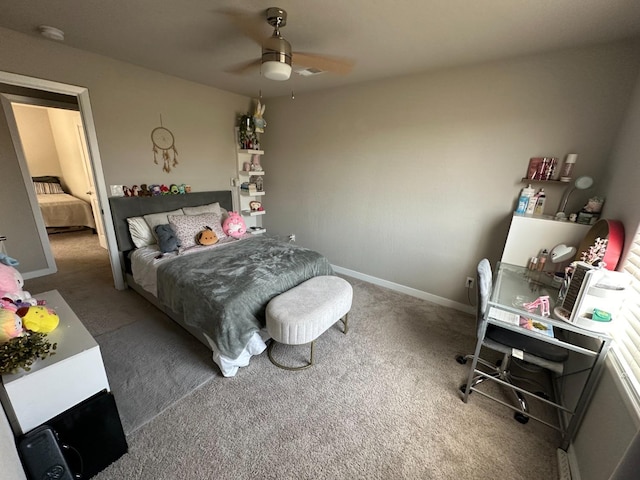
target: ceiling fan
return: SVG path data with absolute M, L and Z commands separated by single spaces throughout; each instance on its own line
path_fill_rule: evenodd
M 257 29 L 257 25 L 247 17 L 236 14 L 232 16 L 237 26 L 248 36 L 261 45 L 262 49 L 261 58 L 246 63 L 229 71 L 233 73 L 245 73 L 256 66 L 260 66 L 261 74 L 270 80 L 283 81 L 289 79 L 292 71 L 292 65 L 304 67 L 299 73 L 303 75 L 309 75 L 327 72 L 343 75 L 349 74 L 354 64 L 352 60 L 338 57 L 292 51 L 291 44 L 280 34 L 280 29 L 287 24 L 287 12 L 279 7 L 270 7 L 265 11 L 267 23 L 274 28 L 273 34 L 265 39 Z

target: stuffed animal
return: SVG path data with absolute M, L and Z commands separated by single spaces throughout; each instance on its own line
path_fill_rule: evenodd
M 196 242 L 200 245 L 207 246 L 212 245 L 218 242 L 218 237 L 209 226 L 206 226 L 205 229 L 198 233 L 196 237 Z
M 160 249 L 162 253 L 172 252 L 176 250 L 180 247 L 181 243 L 172 227 L 168 224 L 162 224 L 155 227 L 155 232 L 157 236 L 158 240 L 158 244 Z
M 22 275 L 13 267 L 0 262 L 0 298 L 5 298 L 10 300 L 14 303 L 21 302 L 27 303 L 30 305 L 37 305 L 37 300 L 31 297 L 30 293 L 22 289 L 24 282 Z
M 13 311 L 4 308 L 0 308 L 0 344 L 4 343 L 9 340 L 20 336 L 23 334 L 22 319 Z
M 59 325 L 59 318 L 55 311 L 44 306 L 32 306 L 28 307 L 19 308 L 16 314 L 22 318 L 22 324 L 25 329 L 35 332 L 48 333 L 54 330 Z
M 255 133 L 263 133 L 266 126 L 266 122 L 263 117 L 267 105 L 262 105 L 258 99 L 256 106 L 253 117 L 254 129 Z
M 138 196 L 144 197 L 148 197 L 152 195 L 151 192 L 148 187 L 147 184 L 141 184 L 140 187 L 140 189 L 138 193 Z
M 224 220 L 223 225 L 223 230 L 226 235 L 236 238 L 242 237 L 246 232 L 246 227 L 245 223 L 243 219 L 237 212 L 233 211 L 228 213 L 228 217 Z

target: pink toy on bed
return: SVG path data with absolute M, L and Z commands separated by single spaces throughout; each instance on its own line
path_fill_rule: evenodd
M 228 213 L 228 217 L 224 221 L 222 226 L 225 234 L 235 238 L 239 238 L 246 233 L 246 226 L 244 221 L 242 217 L 236 211 L 232 211 Z

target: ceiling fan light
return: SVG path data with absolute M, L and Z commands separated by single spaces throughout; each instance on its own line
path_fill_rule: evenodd
M 292 69 L 291 65 L 277 61 L 267 61 L 262 63 L 261 70 L 263 76 L 269 79 L 279 81 L 284 81 L 289 79 L 291 74 Z

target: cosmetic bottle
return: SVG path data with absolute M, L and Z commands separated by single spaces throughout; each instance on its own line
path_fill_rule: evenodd
M 535 189 L 531 187 L 531 184 L 529 184 L 528 187 L 523 188 L 520 195 L 517 208 L 515 212 L 517 214 L 525 214 L 530 200 L 533 196 L 535 192 Z
M 533 213 L 536 215 L 543 215 L 544 213 L 544 209 L 546 198 L 545 193 L 543 188 L 542 187 L 538 193 L 537 192 L 536 199 L 536 203 L 535 208 Z

